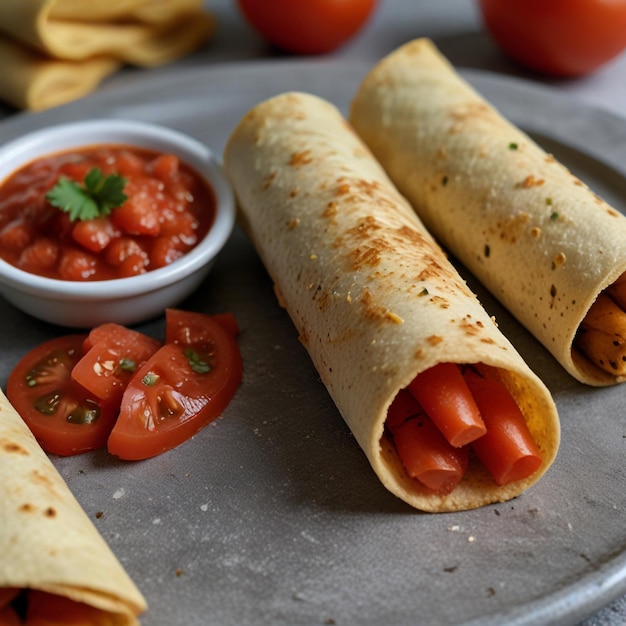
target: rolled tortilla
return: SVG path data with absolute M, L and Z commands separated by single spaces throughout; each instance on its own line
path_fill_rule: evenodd
M 463 510 L 513 498 L 539 479 L 555 458 L 559 439 L 558 415 L 549 392 L 498 329 L 371 154 L 333 105 L 310 94 L 286 93 L 259 104 L 245 116 L 228 140 L 223 163 L 237 195 L 243 229 L 248 233 L 276 287 L 279 301 L 287 310 L 325 386 L 385 488 L 415 508 L 435 512 Z M 464 479 L 449 496 L 432 493 L 408 476 L 384 427 L 388 409 L 395 396 L 423 371 L 441 362 L 480 363 L 492 366 L 514 396 L 541 451 L 543 462 L 539 470 L 527 479 L 498 487 L 479 463 L 472 461 Z
M 597 297 L 626 271 L 626 219 L 498 112 L 461 77 L 428 39 L 411 41 L 379 62 L 364 79 L 352 103 L 350 121 L 404 196 L 408 199 L 428 229 L 514 314 L 577 380 L 592 385 L 606 385 L 625 381 L 626 365 L 621 365 L 626 338 L 616 335 L 616 327 L 607 327 L 595 337 L 607 351 L 594 364 L 574 346 L 578 334 L 585 329 L 584 320 Z M 621 345 L 618 357 L 608 354 L 616 341 Z
M 37 442 L 28 428 L 10 404 L 4 394 L 0 392 L 0 549 L 0 612 L 10 610 L 8 604 L 16 593 L 26 589 L 40 617 L 45 617 L 47 626 L 69 623 L 68 611 L 72 610 L 83 616 L 83 623 L 98 626 L 130 626 L 138 624 L 137 616 L 147 608 L 145 600 Z

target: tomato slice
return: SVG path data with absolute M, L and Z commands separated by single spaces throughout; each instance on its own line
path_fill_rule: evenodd
M 68 456 L 104 447 L 117 414 L 117 405 L 102 400 L 88 391 L 72 378 L 71 371 L 83 354 L 83 344 L 87 336 L 83 334 L 58 337 L 43 343 L 25 355 L 14 368 L 7 382 L 7 397 L 29 427 L 44 450 L 50 453 Z
M 83 345 L 84 356 L 77 362 L 72 371 L 72 377 L 86 389 L 99 398 L 120 404 L 123 393 L 132 376 L 161 346 L 161 342 L 142 333 L 114 323 L 105 323 L 91 330 Z
M 234 395 L 241 382 L 243 369 L 242 360 L 235 337 L 226 327 L 232 327 L 232 321 L 223 325 L 211 317 L 203 314 L 170 309 L 166 313 L 166 343 L 138 371 L 130 381 L 122 398 L 120 415 L 108 441 L 109 452 L 125 460 L 138 460 L 152 457 L 180 445 L 221 414 Z

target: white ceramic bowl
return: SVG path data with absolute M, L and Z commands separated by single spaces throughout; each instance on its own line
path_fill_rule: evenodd
M 167 266 L 133 277 L 99 281 L 66 281 L 42 277 L 19 269 L 0 259 L 0 294 L 17 307 L 31 315 L 51 323 L 72 327 L 85 328 L 108 322 L 130 325 L 159 315 L 168 307 L 174 306 L 194 291 L 208 274 L 218 253 L 231 235 L 235 220 L 235 205 L 232 191 L 215 157 L 209 149 L 197 140 L 167 128 L 141 122 L 110 119 L 62 124 L 31 133 L 0 147 L 0 182 L 27 162 L 45 155 L 96 144 L 121 144 L 175 154 L 205 178 L 214 190 L 216 201 L 215 221 L 206 236 L 195 248 Z

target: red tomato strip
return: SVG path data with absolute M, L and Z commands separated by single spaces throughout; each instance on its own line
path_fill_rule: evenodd
M 422 406 L 426 413 L 442 433 L 449 443 L 455 447 L 461 447 L 477 439 L 485 434 L 486 429 L 479 410 L 458 366 L 452 363 L 440 363 L 419 374 L 408 387 L 409 390 Z
M 0 590 L 0 608 L 3 608 L 7 606 L 18 596 L 20 592 L 20 588 L 10 587 L 6 587 L 1 589 Z M 0 624 L 4 623 L 0 619 Z
M 422 414 L 418 417 L 411 418 L 395 429 L 393 433 L 394 442 L 401 460 L 409 475 L 418 480 L 431 490 L 441 494 L 447 494 L 453 491 L 464 475 L 469 461 L 469 448 L 456 448 L 449 444 L 438 429 L 426 415 Z
M 397 428 L 410 418 L 424 413 L 422 408 L 412 394 L 404 389 L 397 394 L 389 408 L 387 418 L 385 424 L 389 431 L 393 434 Z
M 40 626 L 85 626 L 89 624 L 103 624 L 110 623 L 110 619 L 104 611 L 88 604 L 72 600 L 69 598 L 38 590 L 29 590 L 28 595 L 28 603 L 26 611 L 26 620 L 25 625 Z
M 455 448 L 449 444 L 438 429 L 428 417 L 413 395 L 406 390 L 401 390 L 392 403 L 388 411 L 386 426 L 391 433 L 399 456 L 408 474 L 419 481 L 430 490 L 442 494 L 447 494 L 453 491 L 464 475 L 469 461 L 469 448 Z
M 522 413 L 513 397 L 501 382 L 493 379 L 483 378 L 474 373 L 468 372 L 465 378 L 480 410 L 488 432 L 482 437 L 471 444 L 478 457 L 491 474 L 498 486 L 526 478 L 531 475 L 540 467 L 542 460 L 539 450 L 527 426 Z

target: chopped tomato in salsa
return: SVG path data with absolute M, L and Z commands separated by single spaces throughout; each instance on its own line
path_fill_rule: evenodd
M 89 147 L 81 150 L 47 156 L 24 166 L 0 184 L 0 257 L 11 264 L 28 272 L 52 278 L 81 281 L 114 279 L 143 273 L 166 265 L 188 252 L 200 242 L 214 222 L 215 202 L 213 190 L 192 168 L 171 154 L 162 154 L 134 147 L 109 145 Z M 127 199 L 108 214 L 85 220 L 72 220 L 69 215 L 50 203 L 46 196 L 62 178 L 82 185 L 89 172 L 96 169 L 105 176 L 116 175 L 125 179 L 124 193 Z

